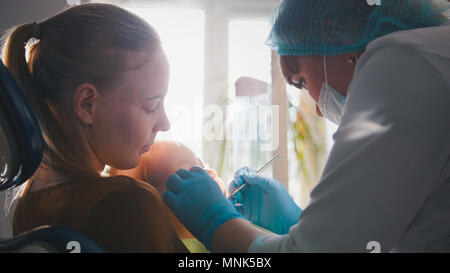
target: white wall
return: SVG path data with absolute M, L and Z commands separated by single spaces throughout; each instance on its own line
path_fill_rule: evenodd
M 41 0 L 37 1 L 33 0 L 1 0 L 0 7 L 0 35 L 4 34 L 5 30 L 16 25 L 28 23 L 31 23 L 35 21 L 39 21 L 51 16 L 68 7 L 66 0 Z

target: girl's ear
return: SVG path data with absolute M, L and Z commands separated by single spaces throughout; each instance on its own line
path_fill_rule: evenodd
M 96 108 L 99 98 L 99 94 L 97 90 L 93 84 L 85 83 L 80 85 L 75 89 L 74 100 L 74 108 L 76 116 L 85 124 L 92 124 L 95 118 Z

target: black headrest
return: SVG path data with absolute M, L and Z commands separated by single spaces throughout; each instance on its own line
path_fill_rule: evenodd
M 104 253 L 105 251 L 91 240 L 80 233 L 74 230 L 60 226 L 42 226 L 23 233 L 7 240 L 0 241 L 0 253 L 9 252 L 7 253 L 24 252 L 32 253 L 36 252 L 65 253 Z
M 37 119 L 32 109 L 25 99 L 18 85 L 1 60 L 0 62 L 0 143 L 1 146 L 9 148 L 9 156 L 2 155 L 2 149 L 0 149 L 0 191 L 12 187 L 18 186 L 27 180 L 35 171 L 42 160 L 44 143 Z M 9 162 L 3 162 L 2 156 L 7 158 Z M 6 163 L 6 166 L 1 166 Z

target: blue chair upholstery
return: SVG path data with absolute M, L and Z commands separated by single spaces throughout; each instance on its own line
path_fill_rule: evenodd
M 0 183 L 0 190 L 3 190 L 20 185 L 28 179 L 34 172 L 39 165 L 42 158 L 44 145 L 42 135 L 36 118 L 14 79 L 1 61 L 0 63 L 0 105 L 1 125 L 4 126 L 4 131 L 10 139 L 7 139 L 14 154 L 14 163 L 9 165 L 12 169 L 10 175 Z
M 66 252 L 73 253 L 102 253 L 104 250 L 80 233 L 64 227 L 48 226 L 42 226 L 26 232 L 12 238 L 6 240 L 0 241 L 0 253 L 10 252 L 19 253 L 48 253 L 53 252 L 62 253 Z
M 26 101 L 18 85 L 1 60 L 0 62 L 0 191 L 19 186 L 27 180 L 37 169 L 42 159 L 44 146 L 43 138 L 38 123 L 37 119 L 31 108 Z M 43 226 L 23 233 L 6 240 L 0 240 L 0 252 L 105 252 L 97 245 L 89 239 L 78 232 L 64 227 L 50 226 Z

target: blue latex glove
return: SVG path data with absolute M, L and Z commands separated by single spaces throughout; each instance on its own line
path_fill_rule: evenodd
M 225 222 L 233 218 L 242 217 L 236 210 L 234 206 L 228 201 L 215 181 L 202 167 L 193 166 L 190 171 L 180 169 L 170 176 L 166 183 L 168 191 L 163 192 L 162 196 L 163 200 L 175 214 L 180 221 L 190 230 L 192 234 L 204 244 L 207 248 L 211 250 L 212 238 L 216 230 Z
M 234 180 L 229 184 L 229 194 L 245 182 L 248 184 L 236 194 L 230 198 L 230 201 L 234 201 L 236 205 L 241 204 L 241 206 L 236 206 L 237 209 L 243 216 L 254 224 L 262 227 L 278 234 L 287 234 L 291 226 L 297 223 L 302 211 L 295 203 L 290 196 L 283 184 L 275 180 L 258 174 L 253 170 L 247 167 L 243 167 L 236 172 L 234 176 Z

